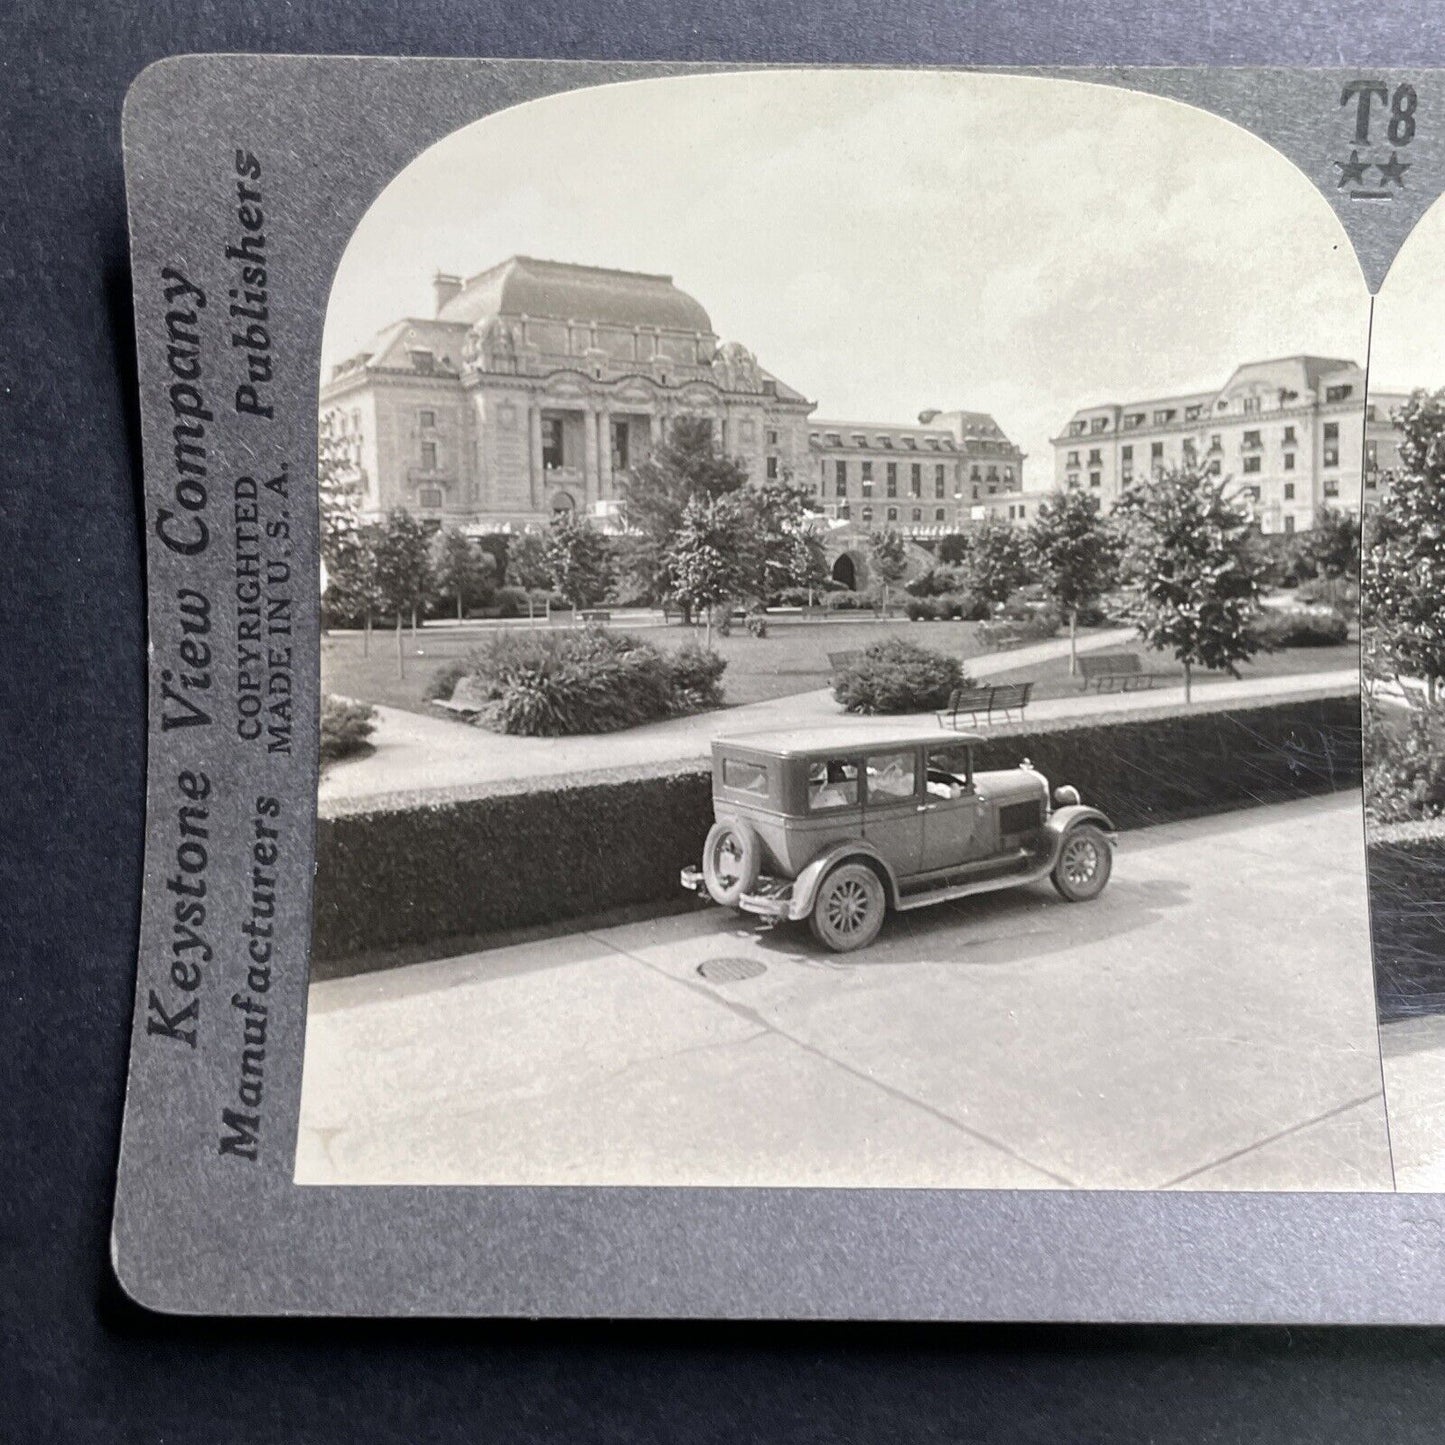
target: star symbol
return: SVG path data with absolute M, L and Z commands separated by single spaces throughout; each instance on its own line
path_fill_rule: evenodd
M 1360 160 L 1357 150 L 1352 149 L 1349 162 L 1333 162 L 1342 171 L 1338 183 L 1338 188 L 1343 188 L 1348 185 L 1356 185 L 1363 184 L 1366 170 L 1369 163 Z
M 1409 164 L 1400 160 L 1396 152 L 1392 151 L 1389 163 L 1375 163 L 1375 167 L 1380 174 L 1382 181 L 1388 182 L 1392 180 L 1397 187 L 1403 187 L 1403 173 L 1409 169 Z

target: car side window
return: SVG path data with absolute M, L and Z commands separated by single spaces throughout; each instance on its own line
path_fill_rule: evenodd
M 873 755 L 866 760 L 869 801 L 881 803 L 911 799 L 916 792 L 916 755 L 912 749 L 903 752 Z
M 808 785 L 808 804 L 811 812 L 858 805 L 859 797 L 859 770 L 856 762 L 844 760 L 820 760 L 809 764 Z
M 971 787 L 971 754 L 968 746 L 955 744 L 930 749 L 927 758 L 927 792 L 931 798 L 958 799 Z

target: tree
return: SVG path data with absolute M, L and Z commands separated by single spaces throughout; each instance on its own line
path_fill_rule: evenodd
M 990 515 L 968 536 L 968 549 L 964 564 L 968 577 L 968 589 L 981 599 L 992 604 L 1000 604 L 1029 579 L 1027 548 L 1025 535 L 1006 521 Z
M 810 586 L 809 578 L 827 574 L 821 544 L 812 532 L 805 493 L 785 481 L 772 481 L 724 494 L 741 512 L 738 592 L 762 600 L 785 588 Z
M 1312 568 L 1316 576 L 1329 579 L 1357 577 L 1361 559 L 1361 527 L 1359 519 L 1344 510 L 1323 506 L 1316 511 L 1311 529 L 1299 536 L 1304 559 Z
M 533 590 L 549 588 L 551 584 L 551 574 L 544 537 L 539 532 L 528 530 L 510 539 L 504 576 L 507 585 Z
M 1260 562 L 1250 543 L 1251 518 L 1224 495 L 1229 480 L 1214 477 L 1198 464 L 1189 465 L 1136 481 L 1122 494 L 1114 510 L 1125 539 L 1124 567 L 1140 599 L 1138 632 L 1156 650 L 1171 649 L 1184 668 L 1186 703 L 1192 699 L 1192 670 L 1197 665 L 1239 676 L 1237 664 L 1250 658 L 1260 646 L 1250 627 L 1260 601 Z
M 362 523 L 353 529 L 337 533 L 328 543 L 327 584 L 324 600 L 328 614 L 349 622 L 359 619 L 363 622 L 363 655 L 368 655 L 373 624 L 384 603 L 377 581 L 377 549 L 381 529 L 378 523 Z
M 940 565 L 957 566 L 966 562 L 968 554 L 968 534 L 955 532 L 946 534 L 938 540 L 937 555 Z
M 1383 498 L 1367 515 L 1361 565 L 1361 620 L 1371 653 L 1380 669 L 1424 679 L 1432 703 L 1445 670 L 1445 391 L 1414 393 L 1398 415 L 1404 433 L 1399 447 L 1400 469 L 1386 480 Z
M 889 528 L 872 534 L 869 539 L 870 569 L 881 584 L 881 602 L 886 615 L 889 587 L 903 578 L 907 570 L 907 556 L 903 537 L 895 529 Z
M 736 595 L 740 580 L 740 557 L 748 515 L 733 497 L 723 496 L 709 500 L 695 499 L 686 505 L 666 560 L 673 593 L 691 613 L 700 610 L 706 614 L 706 646 L 711 647 L 712 608 Z
M 323 620 L 333 617 L 344 619 L 361 615 L 366 611 L 355 588 L 358 580 L 361 482 L 353 460 L 343 412 L 333 409 L 321 417 L 318 429 L 317 493 L 318 497 L 319 549 L 323 579 Z M 369 628 L 364 650 L 369 643 Z
M 490 553 L 484 553 L 464 534 L 452 527 L 438 532 L 432 541 L 431 565 L 436 591 L 442 595 L 455 597 L 457 621 L 462 621 L 468 606 L 485 601 L 495 587 L 496 567 Z
M 1077 672 L 1077 627 L 1080 610 L 1094 603 L 1113 585 L 1121 549 L 1118 535 L 1101 514 L 1097 499 L 1088 493 L 1071 488 L 1041 502 L 1028 535 L 1028 545 L 1042 585 L 1069 622 L 1071 676 Z
M 739 460 L 725 456 L 714 442 L 711 424 L 704 418 L 682 416 L 673 422 L 667 436 L 644 462 L 633 470 L 623 486 L 622 516 L 627 529 L 640 539 L 637 558 L 641 584 L 656 599 L 674 592 L 669 559 L 688 504 L 694 501 L 706 503 L 741 490 L 749 482 L 747 469 Z
M 612 579 L 611 559 L 606 538 L 584 519 L 580 519 L 570 510 L 555 516 L 544 545 L 552 585 L 576 608 L 593 606 L 605 596 Z
M 395 616 L 398 675 L 405 675 L 402 633 L 403 619 L 408 612 L 414 617 L 434 591 L 429 535 L 421 523 L 404 510 L 393 509 L 376 532 L 373 546 L 374 560 L 374 583 L 382 612 Z

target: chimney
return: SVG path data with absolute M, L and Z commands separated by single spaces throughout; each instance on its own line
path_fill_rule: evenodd
M 921 425 L 927 426 L 940 414 L 938 409 L 929 409 L 923 411 L 918 414 L 918 420 Z
M 435 314 L 439 316 L 447 303 L 461 292 L 463 283 L 459 276 L 438 272 L 434 276 L 433 282 L 435 301 Z

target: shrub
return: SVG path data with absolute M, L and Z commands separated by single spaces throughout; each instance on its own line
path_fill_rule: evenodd
M 1366 708 L 1365 754 L 1367 761 L 1365 780 L 1366 812 L 1372 821 L 1379 824 L 1403 822 L 1440 816 L 1445 810 L 1445 717 L 1433 710 L 1413 711 L 1406 715 L 1382 715 L 1377 708 Z
M 528 593 L 524 588 L 507 586 L 496 590 L 494 606 L 497 610 L 496 615 L 501 618 L 516 618 L 528 615 Z
M 834 697 L 849 712 L 871 714 L 909 713 L 946 707 L 951 691 L 966 682 L 963 666 L 956 658 L 917 645 L 897 636 L 870 644 L 853 664 L 841 671 L 834 683 Z
M 1359 610 L 1359 588 L 1357 583 L 1344 577 L 1321 577 L 1302 583 L 1295 594 L 1300 601 L 1313 605 L 1333 608 L 1349 620 L 1357 619 Z
M 939 616 L 939 608 L 931 598 L 926 597 L 912 596 L 905 604 L 905 613 L 910 621 L 929 621 L 936 620 Z
M 499 634 L 472 654 L 465 671 L 479 704 L 478 723 L 500 732 L 528 736 L 557 736 L 615 731 L 719 704 L 723 659 L 694 646 L 663 652 L 633 635 L 600 628 L 561 631 L 521 630 Z
M 423 696 L 425 701 L 449 701 L 452 697 L 457 684 L 463 676 L 467 675 L 469 668 L 466 662 L 459 660 L 441 666 L 430 678 L 423 688 Z
M 759 639 L 767 638 L 768 632 L 768 624 L 766 616 L 761 612 L 755 612 L 748 613 L 745 619 L 745 625 L 748 632 L 752 637 Z
M 879 594 L 872 589 L 857 591 L 845 589 L 829 593 L 826 599 L 826 604 L 829 608 L 837 610 L 870 610 L 876 608 L 879 602 Z
M 323 768 L 328 764 L 365 751 L 369 745 L 368 740 L 375 727 L 375 709 L 369 705 L 340 697 L 326 696 L 322 702 L 320 721 L 320 763 Z
M 980 624 L 979 638 L 986 646 L 997 647 L 1012 644 L 1023 644 L 1050 639 L 1058 632 L 1060 621 L 1058 614 L 1050 608 L 1024 609 L 1022 617 L 1012 618 L 1005 616 Z
M 787 588 L 774 593 L 768 600 L 770 606 L 783 607 L 802 607 L 810 604 L 810 594 L 808 590 L 803 588 Z
M 1348 624 L 1343 615 L 1332 608 L 1312 609 L 1288 608 L 1266 610 L 1253 622 L 1253 630 L 1264 650 L 1271 651 L 1292 648 L 1335 646 L 1345 643 L 1348 638 Z

